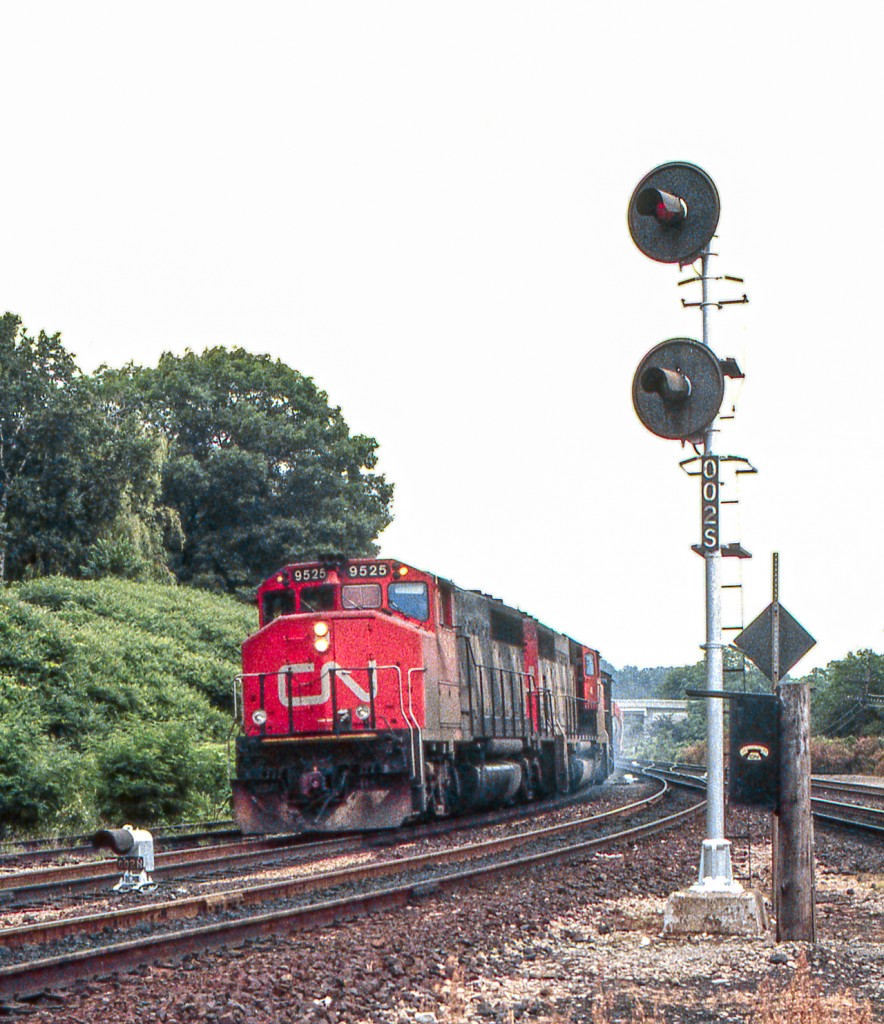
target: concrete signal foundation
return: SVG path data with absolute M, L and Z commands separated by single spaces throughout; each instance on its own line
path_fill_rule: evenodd
M 663 934 L 667 936 L 702 934 L 741 936 L 762 936 L 769 930 L 769 922 L 761 894 L 754 890 L 744 890 L 737 892 L 706 890 L 700 885 L 689 890 L 674 893 L 669 897 L 664 914 Z

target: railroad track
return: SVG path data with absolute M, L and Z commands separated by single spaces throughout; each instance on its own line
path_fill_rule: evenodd
M 309 841 L 301 836 L 288 835 L 245 839 L 235 843 L 206 847 L 194 847 L 166 853 L 156 853 L 154 874 L 160 873 L 164 879 L 191 877 L 195 874 L 209 874 L 239 866 L 256 863 L 268 864 L 268 854 L 271 862 L 283 860 L 287 857 L 322 856 L 344 849 L 354 841 L 351 837 L 314 841 Z M 0 876 L 0 911 L 11 905 L 20 906 L 23 901 L 50 898 L 62 892 L 66 894 L 100 891 L 121 874 L 116 858 L 105 858 L 99 861 L 88 861 L 46 869 L 35 869 Z
M 22 995 L 162 959 L 216 947 L 239 944 L 253 938 L 334 921 L 403 904 L 436 891 L 509 872 L 529 870 L 549 862 L 585 854 L 627 839 L 635 839 L 669 828 L 701 810 L 706 805 L 700 800 L 673 814 L 659 815 L 658 808 L 670 790 L 663 782 L 652 795 L 624 806 L 562 823 L 407 856 L 396 856 L 397 850 L 383 851 L 391 855 L 365 863 L 186 900 L 167 901 L 118 911 L 0 931 L 0 952 L 7 960 L 27 949 L 29 959 L 0 967 L 0 992 Z M 131 941 L 107 943 L 108 932 L 148 927 L 166 929 Z M 591 834 L 608 827 L 617 817 L 654 814 L 654 819 L 603 835 Z M 70 949 L 72 944 L 92 943 L 89 948 Z M 208 923 L 194 923 L 208 916 L 216 918 Z M 410 831 L 403 841 L 414 842 Z
M 814 819 L 821 823 L 861 831 L 874 836 L 884 837 L 884 807 L 858 803 L 847 800 L 835 800 L 812 794 L 822 792 L 840 793 L 846 796 L 874 797 L 884 803 L 884 786 L 811 776 L 812 790 L 811 802 Z M 655 777 L 665 779 L 671 783 L 697 789 L 705 789 L 705 766 L 672 764 L 668 762 L 633 762 L 631 766 Z
M 157 852 L 155 873 L 164 880 L 216 874 L 256 863 L 266 867 L 302 859 L 306 856 L 327 856 L 343 850 L 368 849 L 398 841 L 396 832 L 351 833 L 340 837 L 320 839 L 310 835 L 245 836 L 234 830 L 239 839 L 233 843 L 194 847 L 172 852 Z M 89 847 L 91 857 L 78 863 L 0 874 L 0 913 L 39 901 L 56 900 L 76 894 L 101 892 L 122 873 L 115 858 L 102 855 L 99 860 L 93 847 Z M 456 818 L 441 823 L 410 826 L 407 833 L 411 840 L 430 838 L 453 830 L 490 827 L 502 823 L 532 818 L 541 811 L 561 809 L 585 802 L 588 794 L 584 791 L 579 794 L 549 799 L 541 805 L 520 806 Z M 203 840 L 208 833 L 197 833 Z M 168 840 L 161 838 L 160 842 L 165 846 Z
M 47 837 L 24 840 L 11 840 L 0 843 L 0 871 L 5 866 L 19 866 L 75 857 L 94 859 L 95 851 L 92 841 L 93 833 L 59 837 Z M 151 831 L 155 839 L 167 847 L 183 846 L 198 843 L 216 843 L 228 841 L 242 834 L 230 820 L 216 822 L 159 827 Z

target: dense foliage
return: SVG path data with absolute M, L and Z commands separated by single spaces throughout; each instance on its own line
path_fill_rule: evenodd
M 248 590 L 280 565 L 331 551 L 356 556 L 376 553 L 375 539 L 390 521 L 391 485 L 375 471 L 377 442 L 351 433 L 342 415 L 308 377 L 267 356 L 213 347 L 202 354 L 164 355 L 155 369 L 133 365 L 81 375 L 57 335 L 31 337 L 13 314 L 0 317 L 0 582 L 59 573 L 76 577 L 174 580 L 229 592 Z
M 57 335 L 29 336 L 16 316 L 0 316 L 0 579 L 59 572 L 76 574 L 84 564 L 98 565 L 96 546 L 119 533 L 127 520 L 145 524 L 133 533 L 143 541 L 139 552 L 154 569 L 146 575 L 163 575 L 163 554 L 150 544 L 159 482 L 160 438 L 151 438 L 141 424 L 131 417 L 107 418 L 99 402 L 92 381 L 80 375 Z
M 251 586 L 279 565 L 329 552 L 346 552 L 350 557 L 377 553 L 373 540 L 390 521 L 391 486 L 375 472 L 377 443 L 371 438 L 351 434 L 339 409 L 330 407 L 326 396 L 310 379 L 270 357 L 216 348 L 200 354 L 164 355 L 155 369 L 130 365 L 121 370 L 103 370 L 99 376 L 107 404 L 123 414 L 132 413 L 167 444 L 162 471 L 162 503 L 176 512 L 185 540 L 171 552 L 171 567 L 180 581 L 230 592 Z
M 668 671 L 667 667 L 640 668 L 630 665 L 617 670 L 603 662 L 603 668 L 612 674 L 614 699 L 645 699 L 660 696 L 659 691 Z
M 867 649 L 850 653 L 844 658 L 829 663 L 825 670 L 816 670 L 805 677 L 811 686 L 813 724 L 815 733 L 830 737 L 873 735 L 884 735 L 884 656 Z
M 0 821 L 14 829 L 81 828 L 97 824 L 150 823 L 173 818 L 227 813 L 226 743 L 233 727 L 232 696 L 241 640 L 254 628 L 254 609 L 233 599 L 189 589 L 111 579 L 96 582 L 50 577 L 10 586 L 0 594 Z

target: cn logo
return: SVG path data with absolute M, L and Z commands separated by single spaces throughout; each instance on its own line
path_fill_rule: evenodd
M 356 681 L 348 670 L 342 668 L 334 662 L 328 662 L 322 666 L 320 674 L 320 692 L 312 694 L 297 695 L 296 691 L 308 681 L 307 676 L 312 683 L 315 673 L 315 665 L 311 663 L 302 663 L 282 666 L 277 674 L 279 702 L 285 707 L 305 707 L 323 704 L 331 699 L 331 672 L 335 671 L 335 679 L 343 684 L 361 701 L 368 701 L 377 694 L 377 672 L 366 672 L 372 681 L 371 694 Z M 367 670 L 377 669 L 376 662 L 368 662 Z M 289 694 L 289 677 L 291 677 L 291 698 Z

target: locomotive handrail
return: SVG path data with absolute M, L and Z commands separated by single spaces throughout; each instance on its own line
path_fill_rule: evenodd
M 525 714 L 525 692 L 529 695 L 539 692 L 534 685 L 535 680 L 533 670 L 525 671 L 480 663 L 472 646 L 472 638 L 469 634 L 458 632 L 457 637 L 465 641 L 471 666 L 479 671 L 478 684 L 476 690 L 479 700 L 478 716 L 484 730 L 489 717 L 486 711 L 482 672 L 490 673 L 489 686 L 491 698 L 491 726 L 493 732 L 498 726 L 498 714 L 495 702 L 494 672 L 498 673 L 500 684 L 502 732 L 507 735 L 508 723 L 514 737 L 518 735 L 524 738 L 536 733 L 543 733 L 539 723 L 535 722 L 532 717 Z M 515 717 L 515 688 L 510 686 L 510 715 L 507 719 L 505 696 L 503 690 L 503 678 L 505 674 L 512 682 L 517 679 L 525 685 L 519 687 L 519 718 Z M 473 705 L 473 677 L 470 672 L 467 689 L 469 702 L 470 723 L 473 727 L 476 720 Z M 517 733 L 517 724 L 521 726 L 520 733 Z
M 412 716 L 412 720 L 415 724 L 417 739 L 417 748 L 420 782 L 422 788 L 425 783 L 425 762 L 423 754 L 423 748 L 422 731 L 414 712 L 413 703 L 412 673 L 427 672 L 426 666 L 413 667 L 408 670 L 409 708 Z

